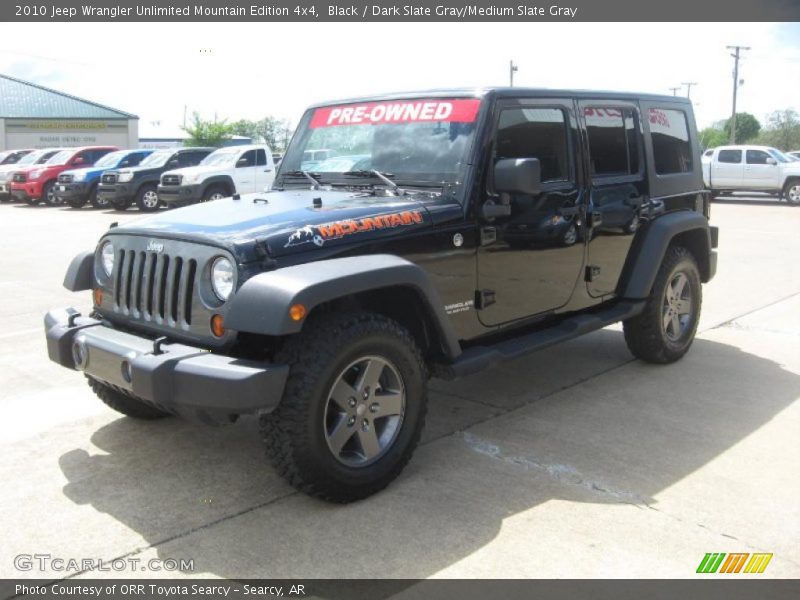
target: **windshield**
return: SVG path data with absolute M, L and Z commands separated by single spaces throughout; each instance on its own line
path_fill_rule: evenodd
M 343 178 L 333 175 L 351 172 L 375 170 L 391 175 L 396 182 L 426 184 L 458 181 L 466 162 L 474 133 L 480 99 L 433 99 L 374 102 L 317 108 L 306 114 L 281 164 L 281 172 L 307 171 L 320 177 L 322 182 L 341 183 Z
M 201 166 L 222 166 L 232 164 L 236 157 L 240 154 L 240 150 L 217 150 L 205 157 L 199 164 Z
M 144 167 L 160 167 L 164 165 L 174 153 L 174 150 L 158 150 L 149 155 L 139 163 L 139 166 Z
M 17 164 L 20 165 L 31 165 L 35 164 L 46 154 L 44 150 L 36 150 L 24 156 Z
M 46 163 L 48 165 L 65 165 L 73 154 L 74 154 L 74 150 L 62 150 L 51 157 Z
M 115 151 L 117 152 L 112 152 L 104 156 L 95 163 L 93 167 L 111 167 L 116 165 L 124 156 L 129 153 L 126 151 Z

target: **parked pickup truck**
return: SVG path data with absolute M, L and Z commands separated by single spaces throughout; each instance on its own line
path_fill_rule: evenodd
M 100 197 L 97 192 L 101 176 L 106 170 L 137 166 L 146 157 L 152 153 L 152 149 L 137 149 L 133 150 L 122 150 L 106 154 L 91 167 L 80 168 L 62 172 L 58 177 L 56 191 L 57 203 L 66 203 L 77 210 L 89 202 L 96 208 L 106 208 L 110 206 L 110 202 L 106 196 Z
M 262 191 L 273 183 L 275 169 L 271 149 L 265 145 L 242 145 L 221 148 L 206 157 L 196 166 L 168 171 L 162 174 L 158 190 L 158 199 L 170 206 L 181 206 L 223 198 L 237 193 L 241 194 Z
M 703 157 L 703 177 L 706 187 L 711 189 L 712 196 L 720 195 L 736 191 L 772 193 L 781 196 L 790 204 L 800 205 L 800 163 L 775 148 L 762 146 L 722 146 L 706 151 Z

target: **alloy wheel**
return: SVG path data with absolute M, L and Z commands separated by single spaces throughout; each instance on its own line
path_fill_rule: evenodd
M 677 272 L 666 287 L 662 310 L 662 324 L 663 332 L 670 341 L 677 342 L 691 325 L 693 306 L 691 288 L 687 275 L 682 272 Z

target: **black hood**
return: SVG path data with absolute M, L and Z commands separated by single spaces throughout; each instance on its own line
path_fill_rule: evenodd
M 113 230 L 112 234 L 131 234 L 170 239 L 182 239 L 221 246 L 231 250 L 241 263 L 257 259 L 256 244 L 264 244 L 271 257 L 277 257 L 350 243 L 367 241 L 405 234 L 432 225 L 428 212 L 414 196 L 386 196 L 347 191 L 290 190 L 244 195 L 239 199 L 229 198 L 162 212 L 154 216 L 140 219 Z

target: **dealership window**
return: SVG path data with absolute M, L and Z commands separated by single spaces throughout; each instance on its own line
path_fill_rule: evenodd
M 538 158 L 541 166 L 542 182 L 563 181 L 570 179 L 570 172 L 568 158 L 568 130 L 564 111 L 556 108 L 516 108 L 503 110 L 499 118 L 495 155 L 496 159 L 513 158 Z
M 692 159 L 688 125 L 685 113 L 680 110 L 657 108 L 650 108 L 649 113 L 649 119 L 651 136 L 653 147 L 653 155 L 656 173 L 660 175 L 682 173 L 686 173 L 692 170 Z
M 584 114 L 589 142 L 589 150 L 592 174 L 596 176 L 627 176 L 639 173 L 639 130 L 636 112 L 631 109 L 604 107 L 585 107 Z
M 768 164 L 767 159 L 772 157 L 767 152 L 760 150 L 752 150 L 748 149 L 746 152 L 746 164 L 757 164 L 761 165 Z
M 718 162 L 723 163 L 728 163 L 737 164 L 741 163 L 742 157 L 742 150 L 720 150 L 718 157 Z

